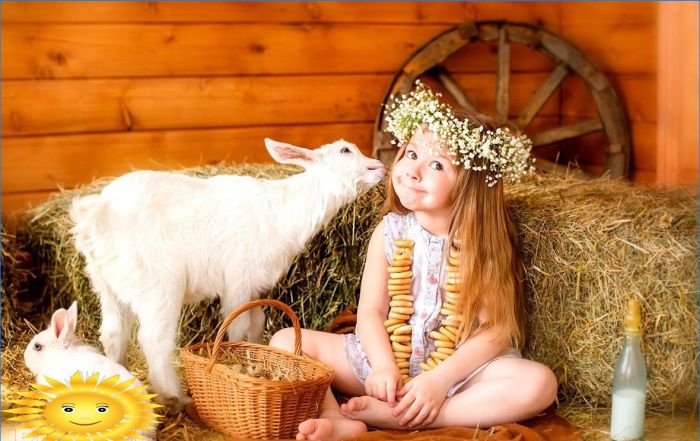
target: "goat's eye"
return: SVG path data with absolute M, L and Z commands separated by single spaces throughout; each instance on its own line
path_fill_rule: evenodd
M 43 349 L 43 345 L 39 343 L 35 343 L 34 346 L 34 350 L 39 351 L 41 351 Z
M 349 154 L 353 152 L 347 147 L 343 147 L 340 151 L 341 154 Z

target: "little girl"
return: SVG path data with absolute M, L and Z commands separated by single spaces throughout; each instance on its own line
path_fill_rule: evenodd
M 503 179 L 515 181 L 532 170 L 529 139 L 511 136 L 507 130 L 494 130 L 475 118 L 459 118 L 425 86 L 418 82 L 415 91 L 394 101 L 387 114 L 388 128 L 400 146 L 387 185 L 386 214 L 371 236 L 361 286 L 356 334 L 338 335 L 303 329 L 303 353 L 330 366 L 336 373 L 332 388 L 354 398 L 340 407 L 329 389 L 318 419 L 301 422 L 297 439 L 342 439 L 366 430 L 366 425 L 389 429 L 435 428 L 455 426 L 485 427 L 531 418 L 550 405 L 556 397 L 557 381 L 549 367 L 521 358 L 520 351 L 525 339 L 525 314 L 522 266 L 517 253 L 517 232 L 504 200 Z M 269 345 L 292 351 L 294 345 L 292 328 L 277 331 Z

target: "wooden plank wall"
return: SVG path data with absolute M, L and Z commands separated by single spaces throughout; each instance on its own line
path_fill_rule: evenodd
M 229 161 L 268 161 L 262 138 L 269 137 L 311 147 L 342 137 L 359 144 L 366 154 L 371 154 L 371 127 L 386 88 L 394 72 L 418 47 L 453 25 L 471 20 L 502 19 L 539 24 L 577 44 L 609 77 L 618 90 L 630 120 L 633 145 L 632 180 L 654 182 L 656 171 L 656 7 L 650 3 L 357 3 L 34 3 L 2 2 L 2 203 L 4 212 L 39 203 L 59 187 L 69 188 L 102 176 L 114 176 L 136 168 L 166 168 Z M 469 48 L 471 58 L 452 61 L 450 67 L 481 109 L 492 112 L 495 108 L 495 56 L 492 45 L 482 44 Z M 512 52 L 511 114 L 516 116 L 553 68 L 550 60 L 515 45 Z M 567 80 L 533 123 L 535 128 L 551 122 L 584 119 L 595 112 L 586 90 L 574 80 Z M 578 154 L 582 162 L 601 163 L 597 156 L 584 147 Z

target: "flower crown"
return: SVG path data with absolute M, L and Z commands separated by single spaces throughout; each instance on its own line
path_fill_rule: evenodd
M 457 165 L 462 164 L 464 168 L 478 171 L 487 170 L 486 184 L 491 188 L 502 176 L 510 182 L 519 182 L 521 177 L 534 170 L 533 164 L 535 160 L 530 154 L 533 142 L 526 136 L 512 136 L 508 128 L 499 128 L 494 132 L 469 121 L 459 119 L 448 105 L 438 101 L 441 94 L 435 93 L 417 79 L 415 89 L 407 95 L 403 95 L 399 98 L 391 96 L 392 101 L 384 112 L 387 125 L 387 131 L 394 135 L 393 145 L 402 145 L 408 141 L 416 130 L 424 125 L 438 137 L 450 157 L 453 164 Z

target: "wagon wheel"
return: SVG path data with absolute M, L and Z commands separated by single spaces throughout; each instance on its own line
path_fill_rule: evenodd
M 408 59 L 392 80 L 384 97 L 384 105 L 390 100 L 390 96 L 409 93 L 416 79 L 427 77 L 440 84 L 458 105 L 472 112 L 478 112 L 473 103 L 442 64 L 448 57 L 469 43 L 481 41 L 498 41 L 496 92 L 496 122 L 518 132 L 528 133 L 533 142 L 533 155 L 538 156 L 546 146 L 578 139 L 594 132 L 604 132 L 608 144 L 601 146 L 605 155 L 604 171 L 608 170 L 613 177 L 627 177 L 629 170 L 629 135 L 626 117 L 615 92 L 604 74 L 587 59 L 579 49 L 563 39 L 537 26 L 503 21 L 476 21 L 456 26 L 439 35 L 419 49 Z M 597 116 L 584 121 L 548 129 L 536 133 L 526 130 L 548 100 L 560 86 L 566 77 L 571 75 L 581 77 L 595 104 Z M 509 119 L 510 59 L 511 43 L 521 44 L 545 54 L 556 66 L 547 79 L 532 96 L 517 117 Z M 397 149 L 391 145 L 391 135 L 387 133 L 382 106 L 375 121 L 373 141 L 374 155 L 389 166 L 393 160 Z M 539 157 L 535 164 L 541 170 L 566 170 L 567 166 Z

